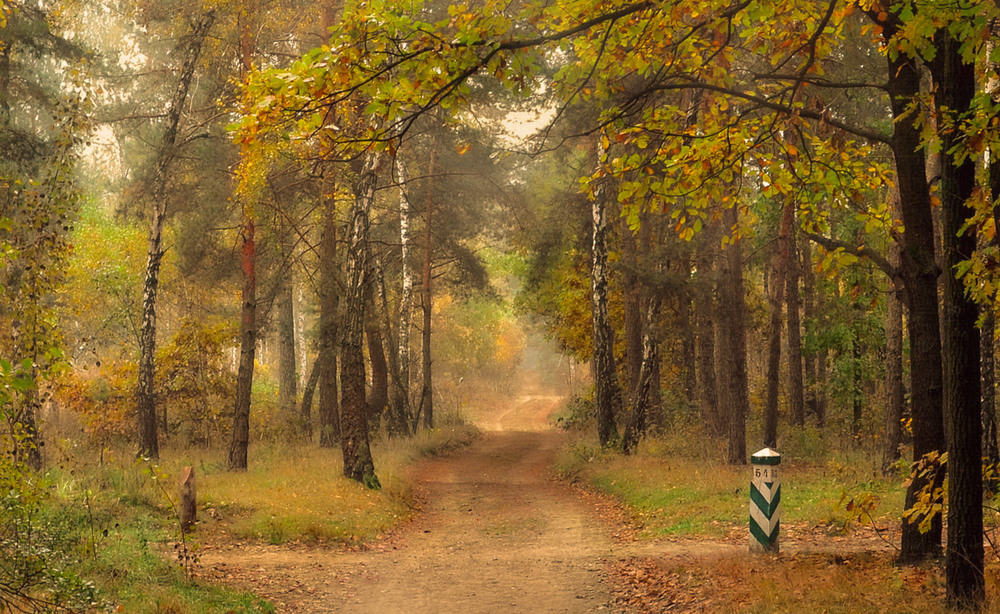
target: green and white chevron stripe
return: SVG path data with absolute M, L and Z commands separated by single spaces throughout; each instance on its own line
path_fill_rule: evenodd
M 751 456 L 752 474 L 750 493 L 750 516 L 751 550 L 758 551 L 777 552 L 780 526 L 780 510 L 781 492 L 778 468 L 781 459 L 780 454 L 766 447 Z
M 768 482 L 770 483 L 751 484 L 750 493 L 751 497 L 750 514 L 750 531 L 752 537 L 763 550 L 772 550 L 776 548 L 780 525 L 780 501 L 781 495 L 780 482 Z

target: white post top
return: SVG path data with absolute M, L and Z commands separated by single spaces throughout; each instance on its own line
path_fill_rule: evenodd
M 780 464 L 781 460 L 781 455 L 777 452 L 769 448 L 765 448 L 751 455 L 751 464 L 756 465 L 763 465 L 776 466 Z

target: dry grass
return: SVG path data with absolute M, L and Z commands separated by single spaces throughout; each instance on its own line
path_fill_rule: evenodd
M 732 466 L 698 453 L 691 453 L 662 440 L 647 441 L 637 454 L 629 456 L 602 451 L 589 439 L 581 437 L 564 450 L 556 464 L 557 473 L 608 494 L 626 505 L 647 536 L 670 535 L 705 537 L 722 537 L 745 525 L 749 494 L 749 467 Z M 783 522 L 833 532 L 845 529 L 850 522 L 871 521 L 883 526 L 897 523 L 904 493 L 900 479 L 872 473 L 866 463 L 831 458 L 813 463 L 790 457 L 782 463 L 782 486 Z M 856 518 L 846 512 L 846 501 L 869 496 L 876 502 L 871 517 Z
M 786 454 L 782 464 L 782 554 L 777 556 L 726 555 L 638 557 L 609 564 L 617 611 L 638 614 L 649 612 L 729 612 L 745 614 L 799 613 L 888 614 L 941 614 L 945 613 L 944 576 L 940 562 L 918 567 L 897 567 L 892 563 L 895 552 L 860 522 L 869 518 L 852 516 L 846 509 L 847 501 L 875 501 L 873 525 L 881 526 L 891 541 L 898 542 L 898 527 L 904 492 L 901 476 L 883 477 L 863 449 L 814 454 Z M 560 474 L 615 498 L 648 536 L 673 535 L 746 544 L 749 468 L 727 466 L 713 444 L 687 432 L 684 439 L 647 440 L 638 454 L 629 457 L 602 451 L 586 436 L 573 442 L 562 454 L 555 467 Z M 988 601 L 983 614 L 1000 614 L 1000 567 L 994 551 L 988 549 L 987 586 Z
M 450 426 L 422 433 L 413 439 L 378 441 L 373 447 L 376 470 L 384 488 L 376 492 L 342 476 L 342 458 L 339 448 L 325 449 L 312 446 L 271 446 L 251 450 L 250 469 L 244 473 L 227 472 L 222 462 L 223 452 L 207 450 L 169 452 L 162 465 L 171 475 L 179 475 L 182 466 L 190 465 L 196 468 L 200 518 L 207 528 L 226 530 L 240 537 L 279 543 L 298 540 L 349 543 L 368 540 L 410 518 L 413 513 L 412 496 L 405 475 L 413 460 L 467 444 L 476 436 L 474 430 L 464 426 Z

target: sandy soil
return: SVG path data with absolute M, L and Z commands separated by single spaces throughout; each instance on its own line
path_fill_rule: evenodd
M 349 553 L 335 547 L 216 545 L 202 554 L 202 567 L 208 576 L 243 585 L 275 602 L 281 612 L 410 613 L 482 613 L 515 612 L 578 613 L 610 610 L 611 597 L 604 576 L 609 561 L 638 554 L 656 545 L 627 544 L 612 538 L 612 528 L 600 520 L 594 506 L 571 487 L 551 479 L 550 467 L 563 435 L 549 427 L 549 416 L 558 407 L 560 397 L 529 394 L 498 413 L 471 417 L 485 433 L 470 447 L 447 457 L 424 461 L 416 470 L 415 479 L 426 503 L 419 519 L 398 535 L 369 550 Z M 731 551 L 729 545 L 698 545 L 699 556 L 708 550 Z

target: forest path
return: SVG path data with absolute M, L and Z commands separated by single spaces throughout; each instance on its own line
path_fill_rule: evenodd
M 281 612 L 410 613 L 460 612 L 465 613 L 527 612 L 578 613 L 610 610 L 611 595 L 603 579 L 608 561 L 648 551 L 649 545 L 615 543 L 594 509 L 575 489 L 551 478 L 551 467 L 564 435 L 547 425 L 562 398 L 556 396 L 524 395 L 504 411 L 469 418 L 485 432 L 468 448 L 447 456 L 422 461 L 413 476 L 425 505 L 419 518 L 391 540 L 360 552 L 301 546 L 241 546 L 214 548 L 204 553 L 201 564 L 213 570 L 212 575 L 233 578 L 272 600 Z

